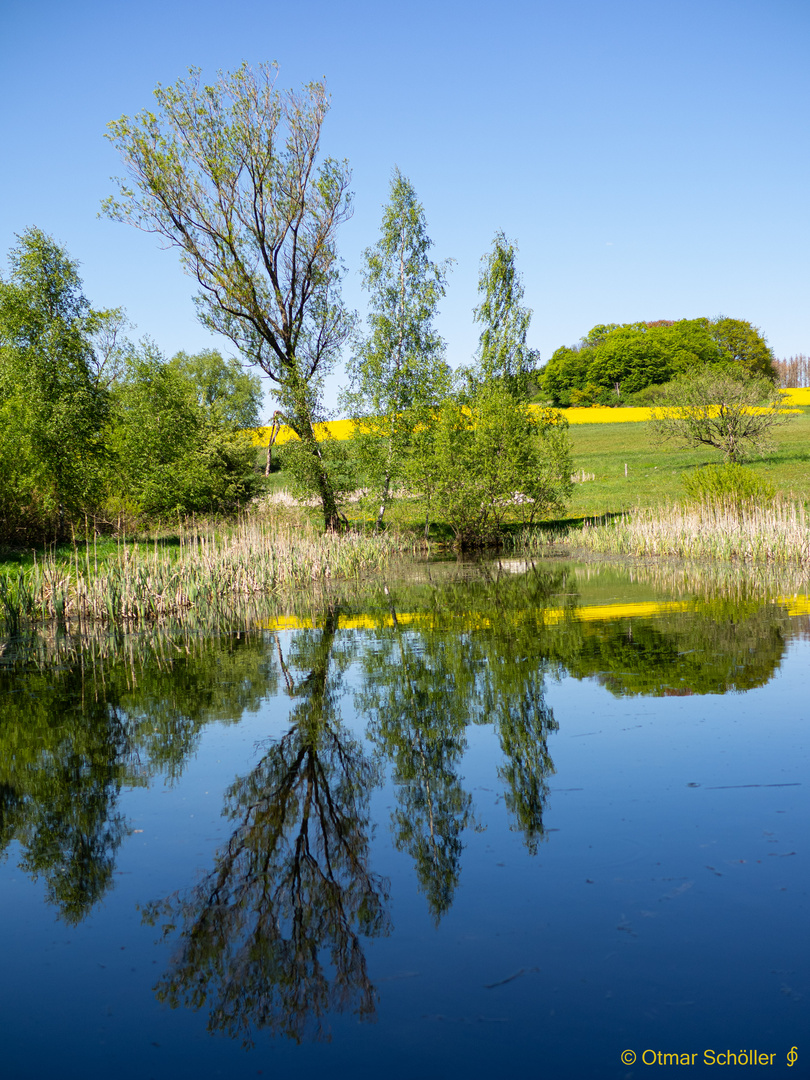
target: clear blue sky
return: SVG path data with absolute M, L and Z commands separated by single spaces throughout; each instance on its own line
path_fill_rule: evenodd
M 2 100 L 0 191 L 0 252 L 6 253 L 22 230 L 35 224 L 54 236 L 81 263 L 86 295 L 96 307 L 124 305 L 140 336 L 148 333 L 167 354 L 217 344 L 194 319 L 193 284 L 181 271 L 177 254 L 128 226 L 96 218 L 101 200 L 114 190 L 109 178 L 121 172 L 115 151 L 103 137 L 108 120 L 149 107 L 155 83 L 173 83 L 192 63 L 213 77 L 217 69 L 277 59 L 282 88 L 325 77 L 333 99 L 325 133 L 329 152 L 352 163 L 356 210 L 339 241 L 349 272 L 345 298 L 364 313 L 359 277 L 362 250 L 375 241 L 394 165 L 411 179 L 424 206 L 436 257 L 457 260 L 439 322 L 453 366 L 470 361 L 478 336 L 470 314 L 476 301 L 479 261 L 499 228 L 518 241 L 527 302 L 535 310 L 529 338 L 544 360 L 561 344 L 573 344 L 595 323 L 724 314 L 753 321 L 781 357 L 810 350 L 808 207 L 808 74 L 810 4 L 805 0 L 504 0 L 498 8 L 490 1 L 414 0 L 402 5 L 356 0 L 280 3 L 276 0 L 146 0 L 128 5 L 92 0 L 0 0 L 0 93 Z

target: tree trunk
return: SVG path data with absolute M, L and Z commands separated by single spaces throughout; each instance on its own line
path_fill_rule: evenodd
M 342 520 L 338 507 L 333 485 L 324 464 L 311 421 L 308 419 L 298 424 L 296 432 L 315 460 L 316 473 L 315 481 L 322 506 L 324 517 L 324 527 L 327 532 L 340 532 L 342 528 Z
M 266 477 L 270 475 L 272 456 L 272 448 L 278 436 L 282 422 L 281 413 L 277 411 L 273 414 L 267 450 L 265 474 Z
M 390 467 L 385 476 L 381 497 L 381 501 L 375 526 L 375 532 L 381 529 L 383 518 L 389 497 L 391 473 L 390 474 Z

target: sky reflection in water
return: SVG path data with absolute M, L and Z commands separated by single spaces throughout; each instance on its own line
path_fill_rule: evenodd
M 802 842 L 806 833 L 808 604 L 792 583 L 762 593 L 741 578 L 699 581 L 688 593 L 675 578 L 639 581 L 639 572 L 556 563 L 529 568 L 509 562 L 476 569 L 435 566 L 420 576 L 301 602 L 298 609 L 204 636 L 190 629 L 86 640 L 55 634 L 7 644 L 0 673 L 0 828 L 5 1018 L 0 1039 L 4 1076 L 255 1076 L 260 1070 L 332 1075 L 483 1076 L 526 1069 L 547 1077 L 627 1076 L 621 1051 L 732 1049 L 774 1051 L 780 1068 L 801 1039 L 806 1011 L 806 875 Z

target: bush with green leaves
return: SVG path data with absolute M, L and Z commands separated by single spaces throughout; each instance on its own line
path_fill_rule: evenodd
M 650 432 L 655 441 L 674 441 L 676 445 L 716 449 L 722 453 L 726 461 L 739 463 L 756 455 L 768 453 L 773 448 L 772 434 L 778 428 L 792 421 L 795 414 L 785 409 L 782 396 L 771 380 L 763 376 L 751 376 L 729 364 L 698 369 L 671 382 L 652 412 Z
M 478 546 L 495 541 L 506 520 L 528 525 L 552 511 L 561 511 L 572 489 L 570 447 L 566 420 L 551 410 L 536 414 L 501 385 L 484 386 L 466 408 L 454 399 L 448 399 L 439 411 L 429 450 L 431 458 L 421 463 L 423 493 L 429 497 L 434 516 L 448 523 L 460 547 Z
M 245 504 L 259 491 L 262 481 L 255 469 L 255 453 L 250 436 L 224 423 L 218 413 L 199 402 L 196 385 L 179 366 L 166 362 L 154 345 L 146 341 L 130 355 L 124 377 L 114 390 L 110 444 L 113 460 L 106 505 L 109 518 L 122 513 L 138 518 L 190 513 L 231 512 Z
M 704 466 L 684 475 L 682 481 L 686 494 L 687 501 L 697 503 L 720 503 L 737 506 L 748 503 L 760 505 L 772 503 L 776 493 L 773 486 L 750 469 L 739 464 L 729 463 Z

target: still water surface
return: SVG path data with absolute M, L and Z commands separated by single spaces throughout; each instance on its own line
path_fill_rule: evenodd
M 763 590 L 734 578 L 698 582 L 618 568 L 511 562 L 479 567 L 434 566 L 400 579 L 304 600 L 285 613 L 253 613 L 206 633 L 188 626 L 113 637 L 56 631 L 4 644 L 0 674 L 0 940 L 3 958 L 0 1075 L 11 1078 L 328 1076 L 333 1077 L 639 1077 L 644 1050 L 698 1054 L 752 1049 L 775 1054 L 768 1075 L 807 1075 L 785 1064 L 792 1046 L 807 1060 L 807 822 L 810 603 L 801 591 Z

